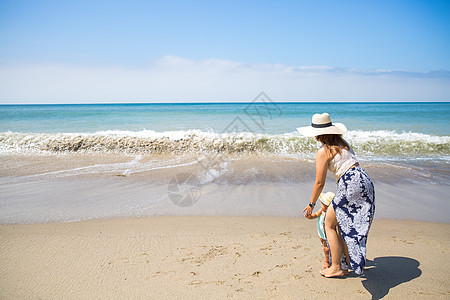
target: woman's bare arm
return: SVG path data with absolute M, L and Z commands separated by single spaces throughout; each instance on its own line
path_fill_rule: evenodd
M 327 151 L 323 146 L 317 151 L 316 156 L 316 176 L 314 185 L 311 197 L 310 202 L 314 204 L 316 203 L 319 196 L 322 191 L 325 184 L 326 177 L 328 164 L 332 157 L 332 154 Z M 306 217 L 310 216 L 312 212 L 312 208 L 308 205 L 303 211 Z

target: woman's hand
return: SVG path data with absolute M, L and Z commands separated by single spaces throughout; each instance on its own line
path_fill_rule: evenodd
M 312 207 L 310 207 L 309 205 L 301 212 L 305 213 L 304 216 L 309 219 L 313 218 L 312 217 L 312 209 L 313 211 Z

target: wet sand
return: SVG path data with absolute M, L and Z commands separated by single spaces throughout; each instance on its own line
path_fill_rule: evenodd
M 309 201 L 314 175 L 314 163 L 290 158 L 266 159 L 262 157 L 235 158 L 215 164 L 212 158 L 200 161 L 198 156 L 137 156 L 73 153 L 56 155 L 4 155 L 0 157 L 2 165 L 0 169 L 0 223 L 31 223 L 76 221 L 103 218 L 143 217 L 170 215 L 199 216 L 267 216 L 296 217 Z M 375 182 L 376 194 L 376 209 L 375 218 L 394 219 L 409 219 L 436 222 L 450 222 L 450 206 L 445 195 L 450 194 L 450 188 L 443 175 L 418 171 L 413 168 L 391 167 L 378 164 L 362 164 Z M 324 191 L 336 191 L 335 179 L 329 173 Z M 183 175 L 192 175 L 192 182 L 183 182 Z M 179 202 L 191 194 L 190 204 Z
M 1 275 L 0 280 L 0 299 L 43 298 L 47 299 L 200 298 L 275 298 L 288 299 L 343 298 L 430 298 L 447 299 L 450 294 L 450 273 L 444 261 L 450 250 L 450 208 L 447 200 L 450 189 L 446 181 L 448 170 L 444 168 L 440 174 L 409 167 L 392 167 L 381 164 L 363 164 L 376 184 L 376 212 L 368 243 L 368 265 L 364 277 L 350 276 L 344 279 L 325 279 L 319 275 L 323 253 L 316 232 L 316 221 L 303 219 L 300 212 L 309 200 L 315 166 L 309 161 L 286 158 L 265 160 L 263 156 L 215 162 L 209 156 L 199 164 L 197 156 L 151 156 L 72 153 L 55 155 L 2 155 L 0 173 L 0 234 Z M 179 181 L 181 174 L 194 175 L 194 186 Z M 329 176 L 324 190 L 335 191 L 334 177 Z M 191 202 L 179 202 L 192 194 Z

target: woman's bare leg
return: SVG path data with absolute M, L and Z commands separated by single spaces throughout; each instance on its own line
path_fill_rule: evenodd
M 348 252 L 348 248 L 343 238 L 340 230 L 338 226 L 338 235 L 341 242 L 342 248 L 346 259 L 347 265 L 348 266 L 350 266 L 349 256 Z
M 328 268 L 320 272 L 320 273 L 326 277 L 330 277 L 341 276 L 345 273 L 341 270 L 340 261 L 342 252 L 342 248 L 341 241 L 338 235 L 337 230 L 338 224 L 333 206 L 331 204 L 327 210 L 325 221 L 325 228 L 327 239 L 329 246 L 331 254 L 331 266 Z

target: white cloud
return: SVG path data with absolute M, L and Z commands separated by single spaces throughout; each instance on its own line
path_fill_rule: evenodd
M 450 71 L 412 72 L 402 70 L 370 70 L 334 68 L 327 66 L 288 66 L 281 64 L 249 64 L 217 59 L 192 60 L 173 56 L 164 56 L 145 68 L 130 68 L 113 66 L 107 67 L 95 67 L 53 64 L 0 66 L 0 103 L 74 103 L 97 102 L 167 102 L 250 101 L 261 91 L 265 91 L 274 101 L 450 101 Z

